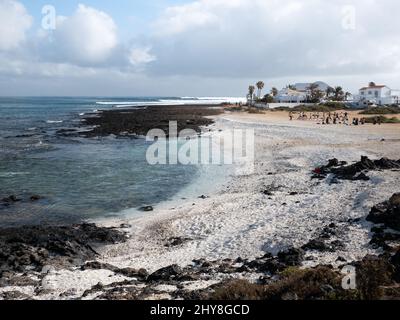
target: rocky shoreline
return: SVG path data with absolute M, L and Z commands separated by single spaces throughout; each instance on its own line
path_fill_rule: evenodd
M 112 135 L 119 137 L 129 137 L 136 138 L 140 136 L 146 136 L 148 132 L 153 129 L 162 129 L 168 137 L 169 121 L 176 121 L 178 132 L 184 129 L 191 129 L 198 133 L 201 133 L 201 127 L 208 126 L 215 122 L 209 117 L 216 116 L 224 112 L 222 106 L 206 105 L 196 105 L 174 106 L 170 106 L 151 106 L 136 108 L 125 108 L 109 110 L 105 110 L 92 114 L 85 115 L 82 119 L 84 126 L 89 128 L 89 130 L 82 130 L 66 129 L 58 131 L 58 135 L 66 137 L 82 136 L 88 138 Z
M 378 223 L 372 230 L 374 234 L 371 244 L 380 246 L 384 252 L 379 256 L 367 256 L 361 261 L 347 263 L 343 261 L 343 266 L 351 265 L 357 269 L 357 288 L 353 290 L 343 290 L 342 285 L 343 275 L 340 268 L 320 265 L 310 269 L 301 268 L 307 252 L 328 250 L 333 253 L 341 245 L 332 243 L 328 246 L 324 243 L 336 232 L 340 232 L 334 224 L 328 225 L 318 237 L 300 248 L 289 248 L 274 255 L 268 253 L 254 260 L 249 260 L 240 258 L 210 261 L 204 259 L 194 260 L 192 265 L 184 267 L 172 265 L 160 269 L 150 274 L 144 269 L 121 268 L 95 260 L 97 256 L 95 245 L 112 244 L 126 240 L 126 235 L 117 229 L 103 228 L 88 224 L 65 227 L 36 227 L 0 230 L 0 268 L 1 272 L 0 288 L 10 286 L 14 287 L 35 286 L 34 292 L 39 296 L 44 290 L 41 286 L 41 280 L 52 269 L 67 268 L 83 270 L 106 270 L 124 277 L 123 281 L 107 284 L 98 283 L 82 293 L 80 299 L 132 300 L 165 298 L 197 300 L 210 299 L 272 299 L 276 300 L 355 299 L 400 299 L 400 250 L 398 246 L 400 242 L 400 194 L 394 194 L 391 199 L 373 207 L 370 214 L 366 219 Z M 1 292 L 0 297 L 4 299 L 36 299 L 16 290 Z M 190 284 L 205 283 L 205 288 L 190 288 Z M 250 274 L 255 281 L 248 281 Z M 180 245 L 179 241 L 174 245 Z
M 96 250 L 98 246 L 125 242 L 128 235 L 123 232 L 125 225 L 118 228 L 105 228 L 90 224 L 59 227 L 47 226 L 6 229 L 0 229 L 0 299 L 42 299 L 48 292 L 46 277 L 50 272 L 59 269 L 84 272 L 107 272 L 118 280 L 107 283 L 98 282 L 82 292 L 63 292 L 55 299 L 104 299 L 109 300 L 134 299 L 267 299 L 289 300 L 350 299 L 400 299 L 400 194 L 396 193 L 389 199 L 372 207 L 369 216 L 347 221 L 348 225 L 359 223 L 361 219 L 372 223 L 370 245 L 380 250 L 382 254 L 375 256 L 369 255 L 359 261 L 347 261 L 338 254 L 336 267 L 329 265 L 319 265 L 313 268 L 303 268 L 303 264 L 311 257 L 310 253 L 325 252 L 334 254 L 345 245 L 336 239 L 336 235 L 345 232 L 342 226 L 331 223 L 316 232 L 310 241 L 300 247 L 290 247 L 275 254 L 268 253 L 255 259 L 245 259 L 241 258 L 210 261 L 203 259 L 193 260 L 191 264 L 184 267 L 173 264 L 152 272 L 144 269 L 122 268 L 102 261 Z M 319 179 L 333 179 L 331 175 L 351 181 L 358 181 L 354 177 L 372 170 L 397 170 L 399 161 L 387 159 L 371 160 L 363 156 L 361 161 L 351 165 L 332 159 L 328 164 L 311 173 L 313 179 L 317 173 Z M 357 288 L 353 290 L 343 290 L 341 268 L 348 265 L 356 267 L 357 281 Z M 179 247 L 191 240 L 183 237 L 165 239 L 166 246 Z M 22 289 L 30 287 L 30 295 Z

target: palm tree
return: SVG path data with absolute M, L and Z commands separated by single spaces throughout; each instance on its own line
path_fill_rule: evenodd
M 250 100 L 250 104 L 254 103 L 253 102 L 254 94 L 255 90 L 255 86 L 251 85 L 250 85 L 248 89 L 248 99 Z
M 345 94 L 342 87 L 340 86 L 338 86 L 334 88 L 334 97 L 335 101 L 342 101 L 344 98 Z
M 351 97 L 353 95 L 349 92 L 346 92 L 344 95 L 345 97 L 346 102 L 350 96 Z
M 278 89 L 275 87 L 274 86 L 271 90 L 271 93 L 273 97 L 277 96 L 278 94 Z
M 333 93 L 334 93 L 334 89 L 333 88 L 329 86 L 326 91 L 326 97 L 328 100 Z
M 256 83 L 256 84 L 258 91 L 258 98 L 261 98 L 261 94 L 262 90 L 263 89 L 265 85 L 263 81 L 260 81 Z
M 316 83 L 311 83 L 307 89 L 309 92 L 308 98 L 307 100 L 312 103 L 320 103 L 320 102 L 323 97 L 324 93 L 319 89 L 319 85 Z

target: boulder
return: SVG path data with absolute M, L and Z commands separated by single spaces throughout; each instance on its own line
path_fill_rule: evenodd
M 399 194 L 397 193 L 392 196 L 390 200 L 379 204 L 375 206 L 371 209 L 370 213 L 367 217 L 367 221 L 369 221 L 378 224 L 383 224 L 386 228 L 391 228 L 397 231 L 400 231 L 400 213 Z
M 392 206 L 399 206 L 400 204 L 400 193 L 397 193 L 395 194 L 391 197 L 389 201 Z
M 278 261 L 288 266 L 299 266 L 301 265 L 304 258 L 304 254 L 305 254 L 304 250 L 295 248 L 289 248 L 288 250 L 282 251 L 278 253 Z
M 172 280 L 176 278 L 180 275 L 182 274 L 182 268 L 175 264 L 170 266 L 163 268 L 160 269 L 151 274 L 147 279 L 148 282 L 163 281 L 168 281 Z
M 2 270 L 17 271 L 21 272 L 27 269 L 32 269 L 40 272 L 45 265 L 62 266 L 79 266 L 86 261 L 91 260 L 97 256 L 96 252 L 92 247 L 93 244 L 109 244 L 126 241 L 126 235 L 115 229 L 98 227 L 93 224 L 80 224 L 82 225 L 60 226 L 29 226 L 17 228 L 0 229 L 0 273 Z
M 22 200 L 16 197 L 18 196 L 13 195 L 9 195 L 11 196 L 2 199 L 2 202 L 7 203 L 13 203 L 21 201 Z
M 305 250 L 310 250 L 322 252 L 331 250 L 330 249 L 330 247 L 326 245 L 324 241 L 320 239 L 312 239 L 306 244 L 302 246 L 302 249 Z

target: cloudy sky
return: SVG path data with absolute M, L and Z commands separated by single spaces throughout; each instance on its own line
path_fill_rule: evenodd
M 370 81 L 386 84 L 400 90 L 400 2 L 396 0 L 223 0 L 117 0 L 56 0 L 0 0 L 0 96 L 25 95 L 182 96 L 244 96 L 249 84 L 263 79 L 267 88 L 284 86 L 290 83 L 321 80 L 333 85 L 343 85 L 347 91 L 353 92 Z

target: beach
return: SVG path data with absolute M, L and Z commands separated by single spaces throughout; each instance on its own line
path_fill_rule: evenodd
M 373 206 L 390 198 L 399 189 L 400 170 L 370 171 L 368 181 L 342 181 L 333 184 L 326 180 L 312 180 L 311 175 L 312 169 L 326 164 L 328 160 L 334 158 L 351 163 L 358 161 L 362 155 L 376 160 L 385 157 L 397 160 L 400 148 L 400 126 L 396 124 L 354 126 L 332 125 L 318 125 L 309 121 L 289 120 L 286 112 L 269 112 L 262 114 L 228 112 L 214 117 L 213 132 L 221 132 L 235 128 L 239 129 L 254 128 L 256 135 L 255 173 L 244 176 L 230 175 L 213 193 L 201 195 L 192 199 L 182 199 L 176 203 L 168 202 L 155 207 L 153 212 L 139 217 L 112 218 L 95 220 L 96 224 L 107 227 L 121 227 L 128 237 L 127 241 L 100 247 L 98 262 L 121 269 L 144 269 L 150 274 L 162 268 L 174 265 L 184 268 L 198 261 L 250 261 L 267 253 L 274 255 L 288 248 L 302 247 L 328 226 L 334 226 L 335 231 L 327 242 L 332 250 L 311 250 L 306 252 L 302 267 L 307 268 L 319 265 L 329 265 L 336 267 L 362 259 L 367 255 L 376 255 L 382 252 L 382 248 L 370 246 L 372 224 L 365 219 Z M 81 297 L 83 293 L 99 283 L 105 285 L 129 279 L 99 266 L 98 270 L 52 270 L 41 279 L 41 286 L 47 289 L 44 294 L 32 294 L 35 299 L 53 299 Z M 215 272 L 205 277 L 181 283 L 180 291 L 205 288 L 227 279 L 258 279 L 261 273 L 248 271 L 236 272 Z M 173 298 L 173 293 L 178 289 L 174 283 L 153 289 L 146 299 Z M 95 299 L 103 290 L 86 297 Z M 32 288 L 25 285 L 24 291 L 27 295 Z M 0 288 L 3 293 L 14 288 Z M 143 284 L 137 285 L 136 290 L 143 289 Z

